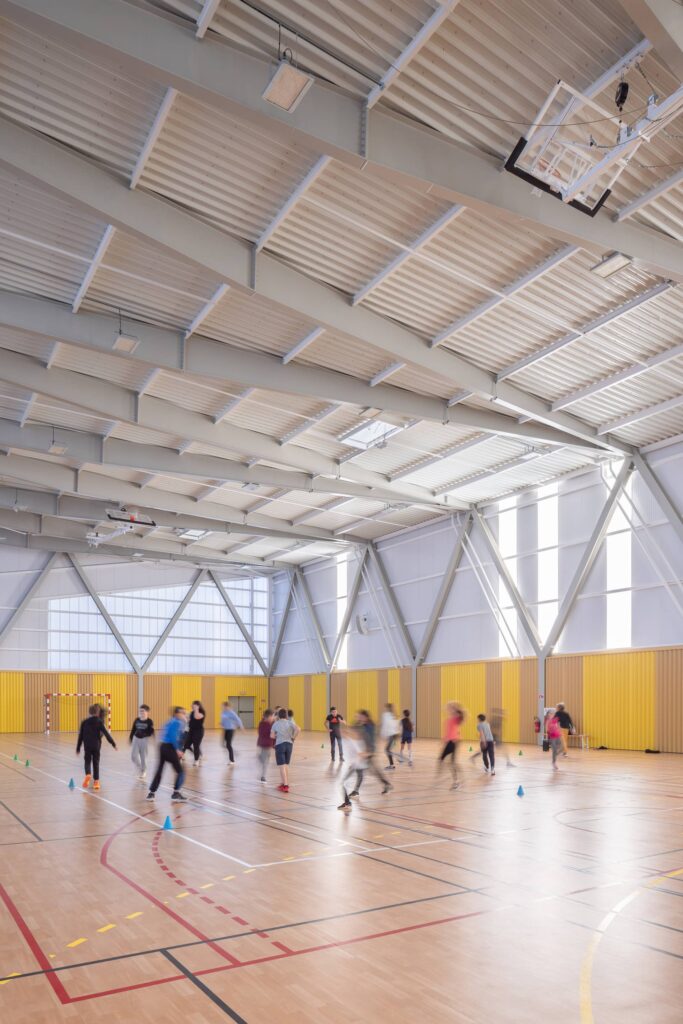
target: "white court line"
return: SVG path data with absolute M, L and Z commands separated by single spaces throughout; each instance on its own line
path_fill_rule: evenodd
M 356 850 L 343 851 L 331 854 L 322 854 L 318 856 L 310 856 L 270 862 L 254 865 L 258 868 L 270 867 L 301 862 L 307 862 L 334 859 L 342 857 L 357 856 L 394 851 L 412 847 L 430 845 L 449 841 L 445 839 L 433 839 L 431 840 L 402 844 L 398 844 L 394 846 L 380 846 L 373 848 L 363 848 Z M 454 868 L 458 865 L 452 865 Z
M 173 829 L 168 831 L 179 839 L 183 840 L 245 867 L 252 867 L 256 866 L 201 842 L 183 833 Z M 81 787 L 77 787 L 83 795 L 99 800 L 116 808 L 136 818 L 152 825 L 163 832 L 163 825 L 126 807 L 98 794 L 85 790 Z M 40 773 L 68 787 L 68 783 L 64 780 L 35 766 L 31 765 L 29 769 Z M 9 760 L 13 760 L 10 756 L 0 751 L 0 756 Z

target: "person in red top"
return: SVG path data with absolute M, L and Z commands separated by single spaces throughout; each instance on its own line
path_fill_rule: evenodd
M 274 718 L 274 712 L 270 709 L 266 709 L 258 726 L 257 743 L 258 755 L 261 766 L 261 774 L 260 781 L 265 784 L 267 767 L 270 759 L 270 753 L 274 746 L 274 741 L 271 737 L 271 731 Z
M 453 782 L 452 788 L 457 789 L 460 784 L 457 769 L 457 749 L 461 736 L 461 727 L 464 720 L 464 712 L 460 705 L 455 702 L 449 702 L 446 706 L 447 715 L 444 727 L 444 746 L 437 766 L 441 768 L 446 758 L 450 757 Z

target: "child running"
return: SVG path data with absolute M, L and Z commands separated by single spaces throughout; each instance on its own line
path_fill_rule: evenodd
M 274 712 L 269 708 L 264 711 L 262 719 L 258 726 L 257 742 L 258 754 L 261 767 L 261 772 L 260 781 L 265 784 L 267 768 L 270 760 L 270 753 L 274 746 L 274 742 L 271 736 L 271 732 L 274 720 Z
M 490 772 L 492 776 L 495 776 L 495 746 L 494 737 L 490 726 L 484 714 L 480 713 L 477 717 L 478 720 L 476 728 L 479 735 L 479 741 L 485 772 Z
M 84 767 L 85 775 L 82 785 L 84 789 L 88 788 L 92 779 L 94 791 L 100 789 L 99 773 L 102 736 L 104 736 L 116 751 L 116 743 L 106 728 L 100 715 L 100 704 L 94 704 L 89 707 L 89 717 L 81 722 L 77 743 L 76 753 L 79 754 L 82 746 L 84 751 Z
M 143 704 L 139 706 L 138 715 L 134 721 L 130 732 L 129 741 L 132 745 L 131 752 L 131 759 L 138 772 L 137 777 L 141 780 L 146 779 L 146 766 L 148 741 L 154 734 L 154 725 L 149 713 L 150 709 L 148 705 Z
M 172 716 L 163 726 L 159 751 L 159 763 L 148 793 L 146 799 L 153 801 L 160 784 L 165 764 L 170 763 L 176 774 L 174 787 L 171 799 L 175 801 L 186 801 L 187 797 L 181 792 L 181 787 L 184 781 L 185 775 L 182 764 L 183 750 L 183 738 L 186 720 L 186 712 L 182 707 L 176 706 L 172 712 Z
M 376 726 L 368 710 L 359 710 L 357 714 L 357 720 L 358 732 L 362 739 L 365 750 L 364 763 L 364 770 L 376 776 L 383 786 L 382 795 L 388 793 L 393 787 L 375 763 L 376 743 Z M 357 797 L 364 772 L 361 771 L 357 789 L 349 795 Z
M 281 784 L 277 787 L 281 792 L 289 793 L 288 772 L 288 767 L 291 761 L 294 740 L 300 731 L 293 719 L 288 719 L 288 711 L 284 708 L 280 708 L 277 719 L 273 722 L 271 730 L 271 737 L 274 741 L 276 762 L 280 770 Z
M 358 796 L 363 777 L 367 754 L 360 729 L 348 727 L 345 723 L 340 728 L 340 734 L 343 738 L 346 748 L 347 755 L 346 759 L 347 765 L 342 781 L 342 802 L 337 809 L 349 813 L 352 808 L 351 799 Z M 354 789 L 350 791 L 347 788 L 347 784 L 354 772 L 356 776 L 356 781 Z
M 409 766 L 413 767 L 412 750 L 412 746 L 414 731 L 414 726 L 410 717 L 410 710 L 406 708 L 403 712 L 403 716 L 400 721 L 400 747 L 399 758 L 403 763 L 404 759 L 404 750 L 407 746 L 408 762 Z
M 224 732 L 224 743 L 228 752 L 229 758 L 228 766 L 233 767 L 235 763 L 233 748 L 232 743 L 234 731 L 238 728 L 244 732 L 244 727 L 241 719 L 232 708 L 229 701 L 224 701 L 222 705 L 221 720 L 221 727 Z
M 441 768 L 446 758 L 451 757 L 451 768 L 453 780 L 452 789 L 457 789 L 460 784 L 457 769 L 457 749 L 461 736 L 461 726 L 464 719 L 464 713 L 460 705 L 455 702 L 449 702 L 446 706 L 447 716 L 444 729 L 444 746 L 437 766 Z
M 395 715 L 393 704 L 387 703 L 381 717 L 380 724 L 380 733 L 385 742 L 384 750 L 387 757 L 388 763 L 385 767 L 385 770 L 395 770 L 395 766 L 392 751 L 393 746 L 397 735 L 399 731 L 399 722 Z
M 545 722 L 546 726 L 546 732 L 549 742 L 552 754 L 552 769 L 558 771 L 557 759 L 563 748 L 563 740 L 560 722 L 556 709 L 550 709 L 547 714 Z
M 192 701 L 192 706 L 188 722 L 188 729 L 184 739 L 183 750 L 184 754 L 188 749 L 192 749 L 194 756 L 194 766 L 197 767 L 203 758 L 201 751 L 201 745 L 204 737 L 205 721 L 205 710 L 199 700 Z

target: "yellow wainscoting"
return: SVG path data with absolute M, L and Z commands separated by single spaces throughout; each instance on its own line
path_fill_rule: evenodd
M 258 676 L 226 676 L 215 675 L 215 682 L 214 702 L 216 726 L 220 727 L 221 704 L 231 696 L 254 696 L 254 719 L 256 724 L 261 718 L 263 711 L 267 708 L 268 692 L 268 681 L 266 677 Z
M 305 718 L 305 680 L 303 675 L 289 676 L 288 701 L 288 708 L 294 712 L 294 720 L 303 730 Z
M 389 669 L 387 673 L 388 681 L 388 702 L 394 705 L 394 707 L 399 717 L 402 715 L 401 698 L 401 673 L 399 669 Z
M 462 731 L 463 740 L 478 740 L 476 714 L 486 711 L 486 665 L 482 661 L 441 666 L 441 688 L 442 722 L 445 718 L 445 704 L 450 701 L 457 701 L 466 710 L 466 716 Z
M 0 732 L 14 733 L 24 731 L 25 725 L 24 682 L 24 672 L 2 671 L 0 675 Z
M 585 655 L 583 669 L 583 712 L 584 730 L 589 735 L 592 748 L 603 745 L 609 748 L 639 750 L 655 747 L 655 733 L 656 655 L 654 651 L 631 651 L 615 654 Z
M 328 713 L 327 696 L 327 679 L 324 673 L 311 675 L 311 714 L 310 718 L 311 730 L 321 732 L 325 731 L 325 719 Z
M 520 737 L 520 685 L 521 665 L 520 661 L 503 661 L 502 666 L 502 705 L 504 713 L 502 735 L 503 742 L 518 742 Z
M 80 726 L 79 713 L 79 700 L 75 698 L 51 698 L 51 727 L 61 732 L 77 732 Z M 78 675 L 74 673 L 59 673 L 58 692 L 73 694 L 79 692 L 78 683 Z
M 352 719 L 356 712 L 361 709 L 367 710 L 376 722 L 378 717 L 378 689 L 379 685 L 378 674 L 376 670 L 347 671 L 347 717 Z
M 202 694 L 202 675 L 172 675 L 171 680 L 171 688 L 172 704 L 175 706 L 181 706 L 189 711 L 194 700 L 201 700 Z
M 109 693 L 111 697 L 111 730 L 116 731 L 123 731 L 130 730 L 132 723 L 130 718 L 128 696 L 130 676 L 123 673 L 105 673 L 101 674 L 94 674 L 92 682 L 94 693 Z

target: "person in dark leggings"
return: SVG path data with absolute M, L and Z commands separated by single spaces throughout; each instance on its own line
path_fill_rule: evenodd
M 221 718 L 221 724 L 224 734 L 224 741 L 229 757 L 229 766 L 234 766 L 235 760 L 232 743 L 234 731 L 238 728 L 244 731 L 242 720 L 232 708 L 229 701 L 225 701 L 222 705 Z
M 380 735 L 385 742 L 384 751 L 389 761 L 384 770 L 395 770 L 394 760 L 392 753 L 392 749 L 399 731 L 399 723 L 396 717 L 393 704 L 387 703 L 382 714 L 380 722 Z
M 376 726 L 367 710 L 360 710 L 357 714 L 357 724 L 359 733 L 362 738 L 365 749 L 364 767 L 358 774 L 356 788 L 348 794 L 350 798 L 357 797 L 365 772 L 374 775 L 382 785 L 382 795 L 388 793 L 393 787 L 375 763 L 376 745 Z
M 347 753 L 347 767 L 343 775 L 341 786 L 342 792 L 342 802 L 337 809 L 348 813 L 352 808 L 351 797 L 357 797 L 362 783 L 366 761 L 366 751 L 362 733 L 359 727 L 349 728 L 344 723 L 341 727 L 341 734 L 346 745 Z M 350 790 L 350 780 L 354 773 L 356 777 L 354 790 Z
M 147 796 L 146 800 L 154 800 L 160 784 L 165 764 L 169 763 L 177 774 L 171 799 L 175 801 L 186 801 L 187 797 L 181 792 L 181 787 L 184 781 L 184 772 L 182 764 L 183 750 L 183 735 L 185 730 L 186 716 L 185 710 L 181 707 L 174 707 L 171 719 L 165 723 L 161 733 L 161 742 L 159 750 L 159 763 Z
M 477 717 L 477 730 L 479 737 L 479 742 L 485 771 L 495 775 L 495 746 L 494 737 L 490 726 L 484 714 L 480 713 Z
M 335 762 L 335 743 L 338 750 L 340 763 L 344 762 L 342 739 L 342 725 L 344 722 L 344 716 L 339 712 L 335 706 L 331 706 L 330 711 L 325 721 L 325 725 L 329 733 L 330 745 L 331 762 Z
M 201 746 L 204 736 L 205 722 L 205 710 L 200 701 L 196 700 L 192 704 L 190 715 L 188 721 L 188 730 L 185 736 L 183 748 L 183 753 L 192 748 L 194 756 L 194 766 L 197 767 L 202 759 Z
M 442 767 L 446 759 L 450 757 L 453 782 L 451 788 L 456 789 L 460 786 L 457 769 L 457 750 L 461 735 L 461 726 L 464 719 L 464 713 L 460 705 L 455 702 L 449 702 L 446 707 L 447 715 L 444 730 L 444 746 L 438 762 L 438 769 Z
M 84 751 L 84 764 L 85 776 L 82 784 L 83 788 L 87 788 L 93 779 L 93 789 L 100 790 L 99 774 L 100 756 L 102 737 L 104 736 L 116 751 L 116 743 L 106 728 L 100 715 L 100 704 L 94 704 L 89 707 L 89 717 L 81 722 L 77 743 L 76 753 L 79 754 L 82 746 Z

